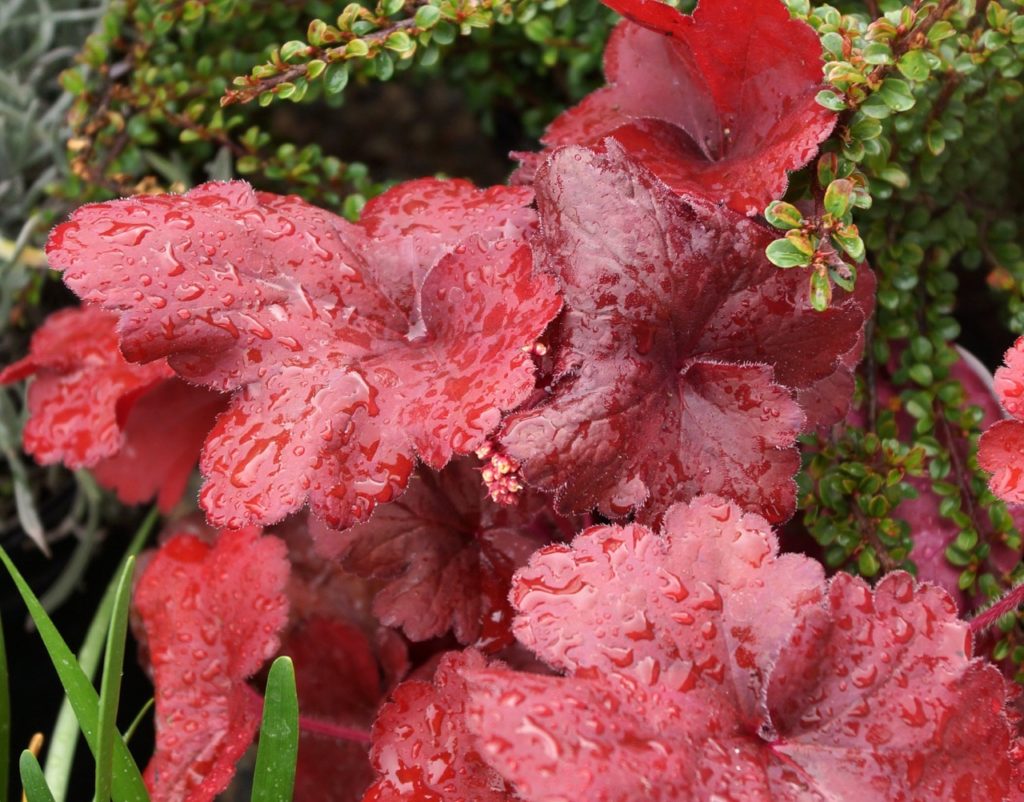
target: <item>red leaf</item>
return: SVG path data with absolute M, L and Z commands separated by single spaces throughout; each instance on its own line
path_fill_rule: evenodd
M 719 498 L 702 497 L 669 510 L 660 535 L 640 525 L 591 528 L 566 547 L 544 548 L 518 576 L 513 592 L 518 639 L 570 676 L 540 677 L 497 668 L 461 670 L 471 690 L 466 718 L 483 758 L 529 801 L 575 799 L 615 802 L 724 799 L 793 801 L 845 799 L 917 802 L 939 799 L 1003 800 L 1010 783 L 1010 728 L 1003 712 L 1008 688 L 995 668 L 970 659 L 970 633 L 947 594 L 899 572 L 886 576 L 873 593 L 862 580 L 839 574 L 827 587 L 819 564 L 801 555 L 777 555 L 777 543 L 765 520 Z
M 284 592 L 289 570 L 283 543 L 275 538 L 261 537 L 256 529 L 222 532 L 213 548 L 192 535 L 178 535 L 165 543 L 149 563 L 136 586 L 134 604 L 143 624 L 152 666 L 156 700 L 156 750 L 144 774 L 154 801 L 201 802 L 212 799 L 226 787 L 234 773 L 236 762 L 249 746 L 258 727 L 261 710 L 258 696 L 245 683 L 279 647 L 279 634 L 287 619 L 287 599 Z
M 1002 406 L 1015 420 L 997 422 L 982 434 L 979 442 L 978 461 L 981 468 L 992 474 L 989 483 L 992 492 L 1005 501 L 1016 504 L 1024 503 L 1024 421 L 1024 337 L 1020 337 L 1004 356 L 1005 365 L 996 371 L 994 381 L 995 391 Z
M 91 470 L 99 484 L 116 492 L 124 504 L 139 504 L 156 497 L 159 508 L 166 512 L 171 510 L 183 496 L 190 477 L 197 464 L 202 446 L 218 415 L 224 411 L 228 400 L 226 396 L 174 379 L 159 383 L 138 399 L 130 411 L 124 425 L 124 442 L 120 451 L 96 464 Z
M 452 629 L 458 641 L 491 651 L 511 643 L 511 611 L 507 599 L 512 574 L 536 548 L 560 536 L 553 515 L 536 495 L 524 495 L 514 507 L 491 502 L 474 462 L 459 459 L 437 474 L 420 468 L 401 499 L 379 510 L 368 522 L 334 535 L 333 549 L 342 555 L 346 567 L 361 575 L 385 580 L 374 601 L 374 612 L 384 625 L 400 627 L 413 642 L 437 637 Z
M 511 802 L 515 797 L 507 789 L 501 778 L 484 763 L 474 746 L 464 716 L 468 690 L 459 670 L 481 669 L 485 662 L 476 652 L 446 654 L 437 670 L 433 684 L 420 681 L 408 681 L 397 688 L 390 703 L 383 708 L 373 728 L 374 743 L 370 758 L 381 776 L 363 797 L 363 802 L 452 802 L 459 800 L 478 802 Z
M 758 214 L 786 189 L 787 173 L 807 163 L 831 131 L 837 117 L 814 101 L 822 83 L 821 43 L 811 27 L 791 18 L 780 0 L 702 0 L 691 17 L 654 0 L 604 0 L 629 19 L 614 30 L 605 52 L 605 73 L 609 85 L 593 93 L 553 122 L 541 141 L 550 148 L 566 144 L 599 145 L 606 136 L 613 137 L 679 194 L 710 198 L 746 215 Z
M 427 178 L 404 182 L 368 202 L 360 216 L 360 224 L 371 238 L 367 248 L 368 261 L 378 284 L 403 309 L 412 309 L 418 305 L 417 293 L 431 267 L 457 243 L 477 233 L 488 240 L 518 237 L 535 226 L 535 214 L 528 208 L 534 199 L 529 188 L 496 186 L 481 191 L 467 181 L 455 179 L 444 181 Z
M 70 468 L 90 467 L 100 485 L 116 491 L 122 502 L 130 505 L 157 498 L 159 507 L 166 513 L 179 501 L 197 461 L 204 440 L 227 401 L 222 395 L 178 381 L 164 359 L 143 365 L 126 362 L 118 347 L 116 316 L 91 306 L 64 310 L 51 315 L 35 333 L 29 355 L 0 373 L 0 384 L 36 376 L 27 394 L 30 416 L 24 431 L 24 448 L 43 464 L 62 462 Z
M 173 376 L 173 372 L 163 361 L 142 365 L 131 364 L 124 359 L 118 347 L 115 316 L 97 308 L 85 306 L 58 311 L 49 316 L 32 338 L 29 355 L 0 371 L 0 383 L 8 384 L 34 375 L 35 379 L 28 392 L 29 419 L 24 429 L 23 442 L 25 450 L 43 464 L 63 463 L 71 469 L 90 467 L 119 451 L 124 444 L 123 416 L 118 416 L 118 406 L 124 402 L 130 404 L 163 380 Z M 131 406 L 121 406 L 123 414 Z
M 294 659 L 300 713 L 305 720 L 311 717 L 330 724 L 362 729 L 369 728 L 382 695 L 378 664 L 368 638 L 360 629 L 340 619 L 315 616 L 290 629 L 280 650 Z M 357 802 L 375 777 L 369 761 L 367 744 L 333 737 L 330 733 L 312 731 L 308 725 L 301 730 L 294 796 L 295 802 L 321 802 L 330 788 L 333 802 Z
M 1006 502 L 1016 504 L 1024 503 L 1024 432 L 1024 422 L 1017 420 L 998 421 L 984 432 L 979 441 L 978 460 L 980 468 L 992 474 L 989 480 L 989 486 L 993 493 Z
M 561 276 L 566 305 L 556 346 L 557 378 L 549 401 L 509 417 L 501 439 L 511 455 L 522 462 L 525 479 L 557 494 L 560 509 L 581 512 L 597 506 L 607 515 L 619 516 L 636 507 L 650 521 L 671 504 L 703 492 L 722 493 L 778 522 L 788 517 L 795 506 L 794 475 L 799 461 L 794 442 L 804 419 L 790 392 L 850 369 L 840 361 L 857 343 L 870 299 L 843 294 L 826 313 L 813 312 L 806 298 L 806 276 L 773 267 L 762 254 L 773 236 L 758 224 L 699 200 L 677 198 L 645 169 L 631 163 L 613 142 L 604 154 L 571 147 L 556 152 L 537 176 L 536 189 L 549 268 Z M 871 273 L 866 268 L 860 277 L 871 287 Z
M 478 236 L 520 230 L 522 191 L 481 191 L 472 225 L 440 225 L 435 234 L 416 231 L 415 240 L 427 252 L 447 252 L 422 278 L 423 264 L 390 253 L 389 240 L 371 237 L 391 215 L 408 229 L 414 210 L 457 209 L 458 203 L 423 200 L 422 181 L 394 211 L 383 201 L 372 209 L 370 232 L 296 198 L 254 193 L 247 184 L 208 184 L 182 196 L 152 196 L 83 207 L 51 236 L 48 252 L 51 264 L 65 269 L 65 281 L 82 296 L 121 312 L 122 347 L 129 359 L 146 360 L 165 356 L 181 376 L 217 389 L 238 391 L 208 439 L 200 467 L 208 479 L 200 499 L 212 522 L 226 526 L 277 521 L 309 500 L 315 511 L 337 528 L 365 519 L 376 504 L 392 499 L 404 488 L 417 455 L 434 467 L 442 467 L 453 454 L 473 451 L 499 422 L 501 412 L 517 405 L 534 388 L 533 366 L 523 348 L 533 343 L 560 304 L 551 277 L 533 275 L 529 248 L 512 239 L 484 239 Z M 475 232 L 461 243 L 430 239 Z M 464 198 L 471 192 L 460 183 L 454 196 Z M 406 197 L 400 187 L 391 198 Z

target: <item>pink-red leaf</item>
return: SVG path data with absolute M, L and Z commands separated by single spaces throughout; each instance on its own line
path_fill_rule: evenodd
M 516 798 L 508 789 L 501 777 L 486 765 L 475 747 L 465 719 L 465 707 L 468 697 L 466 683 L 459 671 L 481 669 L 485 664 L 480 654 L 471 652 L 446 654 L 437 670 L 433 684 L 415 680 L 404 683 L 396 689 L 392 701 L 383 708 L 373 728 L 374 744 L 370 757 L 380 776 L 364 797 L 363 802 L 453 802 L 459 800 L 478 802 L 511 802 Z
M 794 474 L 799 462 L 794 443 L 805 418 L 790 393 L 851 369 L 840 360 L 856 346 L 871 301 L 869 292 L 840 296 L 826 313 L 813 312 L 806 298 L 806 277 L 773 267 L 762 254 L 772 235 L 756 223 L 702 201 L 680 199 L 611 142 L 604 154 L 570 146 L 555 153 L 537 176 L 536 186 L 547 266 L 561 277 L 566 305 L 556 344 L 556 380 L 549 400 L 508 418 L 501 439 L 510 454 L 523 463 L 526 480 L 556 493 L 561 509 L 582 512 L 596 506 L 613 517 L 638 507 L 649 521 L 674 502 L 708 491 L 726 495 L 778 522 L 790 516 L 795 506 Z M 873 278 L 866 268 L 860 276 L 869 289 Z
M 377 511 L 371 520 L 325 539 L 325 546 L 341 554 L 346 566 L 360 575 L 385 580 L 374 601 L 374 612 L 384 625 L 400 627 L 411 640 L 420 641 L 439 636 L 451 629 L 459 642 L 491 651 L 511 643 L 511 611 L 507 599 L 512 574 L 536 548 L 561 537 L 553 514 L 538 495 L 523 494 L 516 505 L 500 505 L 489 499 L 478 468 L 471 460 L 452 461 L 440 474 L 420 468 L 401 499 Z
M 226 787 L 235 771 L 235 764 L 248 747 L 258 727 L 261 711 L 258 695 L 244 684 L 278 649 L 280 633 L 287 619 L 287 600 L 284 591 L 288 576 L 288 564 L 283 542 L 250 529 L 221 532 L 214 547 L 191 535 L 178 535 L 166 542 L 149 562 L 136 587 L 134 605 L 143 627 L 152 667 L 156 704 L 156 750 L 144 774 L 154 802 L 208 802 Z
M 701 0 L 692 17 L 654 0 L 606 0 L 606 4 L 629 18 L 615 29 L 605 52 L 605 71 L 608 84 L 553 121 L 542 140 L 549 148 L 567 144 L 599 145 L 606 136 L 613 137 L 679 194 L 705 196 L 746 215 L 759 214 L 771 200 L 781 196 L 787 184 L 787 172 L 808 163 L 834 126 L 835 116 L 814 101 L 822 82 L 821 44 L 815 32 L 803 22 L 792 20 L 780 0 Z M 536 158 L 526 161 L 526 174 L 538 162 Z
M 254 193 L 244 182 L 204 185 L 183 196 L 152 196 L 83 207 L 52 235 L 48 248 L 50 263 L 65 270 L 65 282 L 84 297 L 121 313 L 122 347 L 129 358 L 143 361 L 163 357 L 185 378 L 221 390 L 238 391 L 206 442 L 201 468 L 207 479 L 200 499 L 212 522 L 226 526 L 277 521 L 309 500 L 315 511 L 334 526 L 344 527 L 367 517 L 375 504 L 392 499 L 404 488 L 417 456 L 439 468 L 454 454 L 472 452 L 498 423 L 502 412 L 517 405 L 534 387 L 532 362 L 525 351 L 559 309 L 559 301 L 551 277 L 533 275 L 531 253 L 522 240 L 527 195 L 518 190 L 473 191 L 458 183 L 453 198 L 476 198 L 470 225 L 442 224 L 412 232 L 419 254 L 444 253 L 433 266 L 393 248 L 393 233 L 383 236 L 389 216 L 411 231 L 417 211 L 455 214 L 459 203 L 431 197 L 420 181 L 410 192 L 400 186 L 371 210 L 369 230 L 293 198 Z M 443 239 L 470 233 L 461 243 Z
M 1014 419 L 995 423 L 983 434 L 979 442 L 978 461 L 981 468 L 992 474 L 989 483 L 993 492 L 1005 501 L 1016 504 L 1024 503 L 1024 337 L 1017 339 L 1004 356 L 1005 365 L 996 370 L 994 382 L 996 394 L 1003 407 Z
M 144 365 L 127 362 L 120 353 L 116 331 L 117 317 L 93 306 L 60 311 L 50 316 L 34 335 L 29 355 L 0 373 L 0 384 L 32 376 L 36 377 L 28 392 L 29 419 L 24 430 L 24 448 L 44 464 L 62 462 L 70 468 L 90 467 L 99 484 L 115 491 L 125 504 L 141 503 L 156 497 L 159 508 L 168 512 L 180 499 L 198 460 L 203 441 L 228 400 L 222 395 L 179 381 L 163 359 Z
M 71 469 L 90 467 L 120 451 L 124 442 L 123 423 L 126 411 L 143 393 L 174 374 L 163 360 L 140 366 L 127 362 L 119 351 L 115 316 L 95 307 L 84 306 L 60 311 L 49 316 L 32 337 L 29 355 L 4 369 L 0 375 L 0 383 L 10 383 L 32 376 L 36 379 L 28 390 L 29 419 L 24 428 L 23 441 L 25 450 L 43 464 L 63 463 Z M 121 404 L 122 416 L 117 415 Z
M 719 498 L 705 497 L 669 509 L 660 535 L 640 525 L 588 529 L 569 546 L 543 548 L 517 576 L 513 592 L 517 637 L 545 660 L 568 673 L 564 678 L 526 675 L 498 667 L 461 670 L 471 692 L 466 718 L 480 754 L 526 801 L 552 802 L 585 798 L 597 802 L 732 800 L 796 802 L 854 799 L 866 802 L 1004 799 L 1010 789 L 1010 728 L 1004 712 L 1008 691 L 998 671 L 970 658 L 970 635 L 947 594 L 899 572 L 885 577 L 874 592 L 861 580 L 840 574 L 826 587 L 819 563 L 799 555 L 777 555 L 777 543 L 765 520 Z

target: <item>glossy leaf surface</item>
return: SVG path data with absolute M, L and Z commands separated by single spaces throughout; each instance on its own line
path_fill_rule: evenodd
M 332 537 L 347 567 L 360 575 L 384 580 L 374 602 L 374 612 L 384 625 L 400 627 L 411 640 L 420 641 L 442 635 L 451 628 L 458 642 L 492 650 L 511 643 L 511 611 L 507 599 L 512 574 L 536 548 L 561 537 L 553 514 L 537 494 L 521 495 L 518 505 L 497 505 L 488 496 L 476 464 L 466 459 L 453 462 L 440 473 L 419 469 L 402 498 L 378 511 L 371 520 Z
M 465 719 L 465 707 L 468 700 L 467 685 L 459 671 L 484 668 L 484 661 L 478 653 L 470 652 L 448 654 L 443 658 L 432 683 L 416 680 L 404 683 L 396 689 L 392 699 L 382 710 L 374 726 L 374 745 L 371 756 L 379 777 L 363 798 L 363 802 L 447 802 L 451 800 L 472 800 L 476 802 L 511 802 L 516 799 L 500 776 L 485 764 L 475 746 Z
M 814 101 L 822 83 L 821 45 L 811 26 L 791 19 L 780 0 L 702 0 L 691 17 L 654 0 L 609 0 L 605 3 L 628 18 L 614 30 L 605 52 L 606 85 L 552 122 L 542 141 L 550 148 L 566 144 L 600 145 L 604 137 L 612 136 L 679 194 L 706 197 L 745 215 L 760 214 L 770 201 L 781 196 L 787 185 L 787 172 L 808 163 L 834 126 L 835 116 Z M 526 160 L 527 175 L 538 162 L 536 157 Z
M 277 521 L 307 502 L 333 526 L 344 527 L 366 518 L 376 504 L 389 500 L 402 491 L 418 456 L 437 468 L 454 454 L 472 452 L 498 423 L 502 412 L 518 404 L 533 389 L 533 366 L 523 347 L 530 346 L 561 305 L 551 278 L 533 275 L 530 250 L 522 241 L 522 203 L 530 197 L 519 190 L 493 191 L 490 211 L 476 213 L 474 226 L 445 225 L 432 233 L 414 232 L 421 252 L 444 252 L 428 270 L 416 259 L 396 261 L 388 240 L 295 198 L 255 193 L 247 184 L 206 184 L 183 196 L 154 196 L 83 207 L 51 236 L 48 253 L 52 263 L 65 271 L 65 282 L 83 297 L 119 312 L 123 350 L 133 360 L 166 358 L 183 378 L 223 391 L 237 391 L 207 441 L 200 468 L 207 478 L 200 501 L 212 522 L 225 526 Z M 371 220 L 392 217 L 412 230 L 418 211 L 437 211 L 437 204 L 414 193 L 405 203 L 379 202 Z M 469 234 L 467 240 L 438 242 L 438 238 Z
M 510 454 L 522 462 L 526 480 L 555 493 L 563 511 L 583 512 L 595 506 L 612 517 L 637 509 L 650 521 L 671 504 L 708 491 L 725 495 L 777 522 L 793 513 L 796 491 L 792 479 L 799 462 L 794 442 L 806 419 L 791 393 L 849 369 L 841 359 L 857 344 L 871 297 L 842 295 L 824 314 L 810 309 L 804 277 L 773 267 L 762 254 L 772 235 L 762 227 L 731 212 L 698 201 L 680 199 L 612 143 L 604 154 L 570 146 L 555 153 L 538 175 L 536 187 L 547 266 L 561 277 L 566 306 L 555 345 L 556 374 L 549 400 L 508 418 L 501 439 Z M 861 277 L 870 286 L 870 270 Z
M 495 668 L 462 670 L 471 691 L 467 719 L 483 758 L 531 802 L 582 798 L 604 802 L 636 800 L 875 800 L 1003 799 L 1010 789 L 1010 728 L 1004 713 L 1008 689 L 998 671 L 970 658 L 970 635 L 947 593 L 897 572 L 884 578 L 874 592 L 862 581 L 841 573 L 826 586 L 820 564 L 801 555 L 778 555 L 776 539 L 763 519 L 719 498 L 704 497 L 669 510 L 660 535 L 639 525 L 591 528 L 567 546 L 544 548 L 517 577 L 513 593 L 518 639 L 568 676 L 544 677 Z
M 176 535 L 166 542 L 149 562 L 136 587 L 134 605 L 142 623 L 151 662 L 156 698 L 156 750 L 144 774 L 154 801 L 208 802 L 224 789 L 235 772 L 235 764 L 250 745 L 258 727 L 261 711 L 259 697 L 244 684 L 278 650 L 280 633 L 286 623 L 288 602 L 284 591 L 289 572 L 284 543 L 251 529 L 221 532 L 214 547 L 191 535 Z

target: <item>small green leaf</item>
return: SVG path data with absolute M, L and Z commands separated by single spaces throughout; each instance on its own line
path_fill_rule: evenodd
M 811 275 L 810 280 L 810 300 L 812 308 L 816 311 L 823 312 L 829 308 L 832 296 L 832 289 L 831 284 L 827 275 L 814 270 Z
M 326 71 L 324 79 L 324 85 L 327 92 L 331 94 L 337 94 L 343 91 L 347 85 L 349 77 L 349 67 L 347 62 L 336 62 L 329 65 Z
M 321 75 L 325 70 L 327 66 L 326 62 L 320 59 L 311 60 L 307 65 L 307 70 L 306 74 L 309 79 L 315 79 Z
M 956 32 L 952 24 L 945 20 L 937 20 L 930 28 L 927 35 L 928 39 L 931 44 L 936 44 L 947 38 L 954 36 Z
M 803 225 L 804 219 L 799 210 L 791 204 L 781 201 L 773 201 L 765 210 L 765 216 L 769 224 L 779 229 L 798 229 Z
M 844 99 L 836 93 L 830 90 L 821 90 L 816 96 L 817 103 L 827 109 L 838 112 L 846 109 L 847 105 Z
M 833 243 L 849 256 L 853 260 L 858 262 L 864 259 L 865 251 L 865 247 L 858 230 L 856 226 L 852 225 L 841 226 L 832 234 L 831 238 Z
M 825 50 L 837 58 L 842 58 L 844 54 L 843 50 L 844 46 L 844 37 L 836 31 L 830 31 L 821 37 L 822 44 Z
M 902 168 L 895 164 L 889 163 L 878 174 L 878 178 L 900 189 L 906 189 L 910 184 L 910 180 L 908 175 Z
M 827 212 L 837 218 L 845 217 L 851 206 L 851 198 L 854 187 L 852 182 L 847 179 L 838 179 L 829 183 L 824 196 L 824 205 Z
M 433 28 L 441 18 L 441 11 L 437 6 L 431 5 L 424 5 L 419 8 L 414 17 L 414 23 L 418 28 L 425 29 Z
M 893 59 L 893 54 L 889 45 L 882 42 L 871 42 L 862 50 L 862 57 L 866 63 L 874 65 L 886 65 L 891 63 Z
M 20 773 L 25 796 L 28 802 L 55 802 L 54 797 L 46 781 L 41 768 L 34 754 L 27 749 L 22 752 L 19 762 Z
M 889 78 L 884 80 L 877 94 L 886 105 L 894 111 L 900 112 L 907 111 L 915 105 L 915 99 L 909 85 L 905 80 L 894 78 Z
M 915 363 L 908 368 L 908 374 L 913 381 L 923 386 L 930 386 L 934 381 L 934 376 L 930 367 L 924 363 Z
M 297 40 L 291 40 L 283 44 L 280 49 L 280 56 L 283 61 L 288 62 L 300 54 L 305 55 L 309 49 L 307 43 Z
M 862 115 L 857 115 L 853 123 L 850 128 L 850 133 L 852 137 L 864 141 L 878 138 L 882 133 L 882 125 L 878 120 Z
M 868 546 L 861 550 L 857 561 L 858 571 L 861 575 L 869 578 L 875 576 L 878 572 L 880 568 L 880 564 L 877 555 L 872 547 Z
M 817 163 L 817 171 L 818 181 L 821 186 L 826 186 L 837 177 L 839 167 L 838 164 L 838 157 L 833 153 L 826 153 L 821 156 Z
M 849 292 L 853 291 L 856 283 L 857 271 L 855 266 L 844 263 L 829 268 L 829 274 L 836 285 Z
M 369 53 L 369 47 L 365 41 L 357 38 L 349 41 L 345 48 L 345 56 L 357 58 L 364 57 Z
M 441 45 L 446 45 L 450 44 L 455 40 L 457 33 L 456 27 L 447 21 L 441 20 L 432 31 L 432 37 L 434 41 Z
M 919 82 L 927 80 L 931 70 L 929 63 L 923 51 L 919 50 L 910 50 L 901 57 L 897 64 L 898 70 L 906 77 L 911 80 Z
M 892 110 L 886 102 L 876 93 L 868 97 L 859 107 L 859 111 L 866 116 L 876 119 L 885 119 L 892 115 Z
M 765 254 L 770 262 L 780 268 L 789 268 L 809 265 L 813 257 L 796 247 L 785 237 L 771 243 L 766 249 Z
M 253 783 L 252 802 L 275 802 L 292 798 L 297 756 L 299 728 L 298 721 L 298 707 L 293 663 L 290 658 L 283 656 L 277 658 L 272 665 L 268 675 Z
M 415 44 L 408 34 L 403 31 L 396 31 L 389 35 L 384 43 L 384 47 L 397 53 L 403 54 L 414 48 Z
M 392 16 L 400 12 L 403 8 L 405 4 L 405 0 L 382 0 L 380 6 L 383 16 Z

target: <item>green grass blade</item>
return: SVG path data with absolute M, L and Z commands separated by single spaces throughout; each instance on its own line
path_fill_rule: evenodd
M 129 743 L 148 712 L 152 709 L 155 704 L 155 700 L 152 696 L 143 706 L 136 715 L 125 732 L 123 736 L 126 743 Z
M 109 802 L 110 796 L 113 752 L 117 723 L 117 714 L 124 660 L 135 558 L 129 556 L 121 572 L 115 594 L 105 652 L 99 702 L 99 718 L 96 757 L 95 786 L 95 802 Z
M 294 667 L 290 658 L 282 656 L 276 659 L 270 669 L 266 690 L 253 783 L 252 802 L 279 802 L 292 799 L 297 757 L 299 731 L 298 722 L 298 706 L 295 681 Z
M 34 754 L 27 749 L 22 752 L 19 763 L 21 778 L 25 796 L 29 802 L 55 802 L 54 797 L 47 783 L 42 770 Z
M 0 560 L 8 570 L 37 628 L 79 723 L 82 732 L 91 750 L 96 753 L 98 742 L 99 697 L 90 680 L 61 636 L 34 594 L 4 550 L 0 547 Z M 119 734 L 114 741 L 112 788 L 113 795 L 117 802 L 149 802 L 149 797 L 140 772 Z
M 118 579 L 128 557 L 138 555 L 159 519 L 159 511 L 154 507 L 143 521 L 133 538 L 97 609 L 78 654 L 78 661 L 86 676 L 91 680 L 95 674 L 101 658 L 104 640 L 108 630 Z M 79 736 L 79 725 L 69 700 L 65 698 L 50 738 L 45 765 L 45 775 L 49 785 L 58 799 L 63 800 L 67 798 L 69 780 Z
M 8 666 L 2 623 L 0 623 L 0 799 L 6 798 L 6 793 L 9 786 L 9 765 L 10 731 L 11 726 Z

